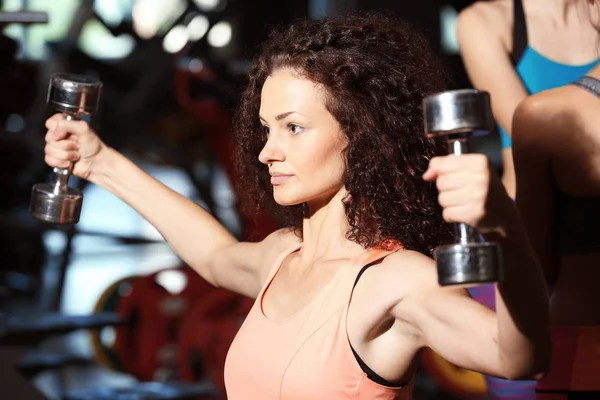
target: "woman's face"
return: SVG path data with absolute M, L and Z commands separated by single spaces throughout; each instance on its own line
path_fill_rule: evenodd
M 326 108 L 326 91 L 322 86 L 304 78 L 288 68 L 274 71 L 266 80 L 262 89 L 259 116 L 268 140 L 259 155 L 259 160 L 269 168 L 275 201 L 281 205 L 287 206 L 308 203 L 309 207 L 324 205 L 343 188 L 344 159 L 343 153 L 347 140 L 339 124 Z

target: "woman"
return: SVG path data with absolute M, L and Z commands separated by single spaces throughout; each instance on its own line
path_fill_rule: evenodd
M 572 399 L 586 391 L 589 398 L 600 398 L 600 381 L 597 374 L 600 368 L 600 296 L 597 284 L 600 280 L 600 238 L 598 234 L 600 222 L 600 133 L 598 129 L 600 106 L 600 66 L 574 84 L 535 95 L 523 102 L 516 110 L 513 124 L 515 163 L 517 178 L 517 202 L 551 290 L 550 316 L 553 327 L 554 351 L 550 375 L 537 385 L 538 399 Z M 600 4 L 593 0 L 588 0 L 593 25 L 600 33 Z
M 211 283 L 257 299 L 229 351 L 225 372 L 228 399 L 410 399 L 413 379 L 420 349 L 430 347 L 459 366 L 513 379 L 543 376 L 549 356 L 546 288 L 515 208 L 483 155 L 443 156 L 444 144 L 425 138 L 420 104 L 424 96 L 442 89 L 439 69 L 423 40 L 400 21 L 379 16 L 350 16 L 325 21 L 301 21 L 272 34 L 253 64 L 235 121 L 240 150 L 237 156 L 247 197 L 274 211 L 285 226 L 258 243 L 239 243 L 201 207 L 161 185 L 111 148 L 106 147 L 84 122 L 66 121 L 58 114 L 47 121 L 46 163 L 57 168 L 73 163 L 73 173 L 100 185 L 127 202 L 156 227 L 185 262 Z M 470 298 L 463 288 L 439 287 L 431 250 L 448 236 L 446 222 L 464 222 L 480 229 L 487 238 L 503 243 L 507 279 L 498 286 L 499 305 L 497 315 Z
M 582 0 L 494 0 L 476 2 L 461 12 L 458 21 L 457 32 L 462 58 L 471 81 L 476 88 L 490 92 L 492 99 L 492 106 L 501 138 L 503 166 L 503 183 L 511 198 L 515 196 L 515 176 L 511 143 L 511 124 L 514 111 L 518 104 L 529 95 L 571 83 L 589 71 L 598 62 L 597 43 L 598 34 L 587 24 L 585 4 Z M 496 398 L 514 398 L 517 393 L 524 400 L 531 399 L 534 395 L 535 382 L 506 382 L 486 376 L 489 394 Z M 495 310 L 493 288 L 482 286 L 471 290 L 472 296 Z
M 585 2 L 580 0 L 494 0 L 490 1 L 479 1 L 462 11 L 458 18 L 457 32 L 461 54 L 469 77 L 474 87 L 491 93 L 493 112 L 498 122 L 502 143 L 503 171 L 503 182 L 509 194 L 514 198 L 515 192 L 515 177 L 511 147 L 510 129 L 514 110 L 527 95 L 569 84 L 585 74 L 598 62 L 597 43 L 598 35 L 586 21 Z

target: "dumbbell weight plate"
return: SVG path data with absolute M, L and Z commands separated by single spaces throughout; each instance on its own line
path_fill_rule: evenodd
M 38 183 L 33 186 L 29 208 L 30 214 L 36 219 L 53 224 L 70 225 L 78 223 L 80 216 L 83 198 L 83 193 L 79 190 L 75 188 L 68 188 L 66 193 L 62 193 L 57 196 L 54 192 L 54 185 L 51 183 Z
M 121 363 L 113 347 L 114 343 L 107 339 L 108 333 L 113 332 L 110 336 L 114 336 L 114 328 L 90 329 L 90 337 L 94 359 L 101 365 L 112 370 L 123 372 Z M 111 312 L 116 312 L 119 303 L 129 292 L 132 281 L 138 277 L 130 276 L 118 280 L 105 289 L 99 298 L 94 309 L 94 313 Z
M 442 136 L 459 133 L 471 133 L 477 131 L 484 131 L 491 132 L 494 128 L 495 122 L 491 112 L 490 97 L 489 93 L 473 89 L 461 89 L 438 93 L 427 97 L 423 100 L 424 126 L 426 135 L 431 136 L 441 135 Z
M 481 243 L 473 243 L 453 244 L 437 247 L 434 251 L 434 257 L 436 261 L 438 272 L 438 280 L 440 285 L 473 284 L 490 283 L 502 280 L 502 247 L 497 243 L 479 242 Z
M 99 102 L 102 90 L 102 84 L 98 79 L 83 75 L 67 73 L 57 73 L 52 76 L 49 82 L 47 94 L 47 104 L 52 107 L 57 111 L 69 114 L 94 114 L 98 110 Z

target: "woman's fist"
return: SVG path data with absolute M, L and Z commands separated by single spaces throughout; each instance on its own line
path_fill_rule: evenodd
M 45 137 L 46 142 L 45 151 L 45 161 L 50 167 L 65 168 L 72 166 L 72 174 L 85 179 L 89 177 L 92 171 L 97 155 L 106 147 L 85 121 L 77 120 L 67 120 L 63 114 L 56 114 L 47 120 L 45 125 L 48 130 Z
M 436 157 L 430 160 L 428 170 L 424 173 L 423 178 L 428 181 L 436 181 L 436 185 L 439 192 L 438 201 L 443 210 L 443 218 L 450 223 L 464 223 L 475 228 L 484 234 L 493 232 L 504 234 L 507 212 L 515 211 L 511 200 L 506 193 L 496 173 L 492 169 L 488 158 L 481 154 L 466 154 L 461 156 L 451 155 L 440 157 Z

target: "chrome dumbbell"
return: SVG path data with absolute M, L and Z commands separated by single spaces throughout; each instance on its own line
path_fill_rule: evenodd
M 59 225 L 69 225 L 76 224 L 79 220 L 82 206 L 83 194 L 79 189 L 68 187 L 68 181 L 71 174 L 71 168 L 54 168 L 51 182 L 33 185 L 29 209 L 31 216 L 42 221 Z M 102 85 L 100 81 L 86 76 L 71 74 L 55 74 L 50 79 L 47 97 L 47 102 L 55 111 L 64 113 L 67 120 L 75 120 L 80 119 L 85 115 L 91 115 L 97 111 Z
M 425 132 L 428 137 L 443 136 L 448 140 L 449 153 L 458 156 L 469 153 L 469 139 L 475 133 L 488 133 L 494 129 L 495 123 L 491 110 L 490 97 L 487 92 L 471 89 L 463 89 L 443 92 L 426 97 L 423 102 Z M 479 234 L 474 228 L 463 223 L 455 224 L 455 243 L 438 247 L 433 251 L 437 265 L 439 285 L 475 284 L 497 282 L 501 280 L 503 267 L 502 262 L 502 250 L 498 243 L 481 241 Z

